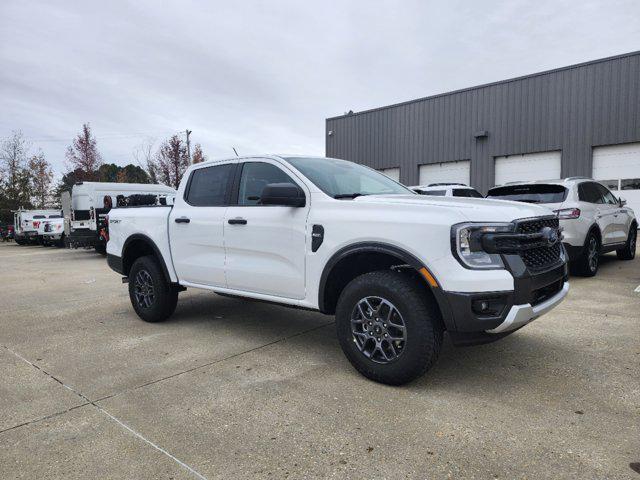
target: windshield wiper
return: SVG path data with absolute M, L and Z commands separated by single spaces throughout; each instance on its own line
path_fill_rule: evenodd
M 348 194 L 337 194 L 332 197 L 335 199 L 343 199 L 348 198 L 353 199 L 359 196 L 365 195 L 362 193 L 350 193 Z

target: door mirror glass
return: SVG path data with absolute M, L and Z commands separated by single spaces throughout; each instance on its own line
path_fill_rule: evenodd
M 267 185 L 263 188 L 260 200 L 262 205 L 272 205 L 298 207 L 304 207 L 306 203 L 305 195 L 301 188 L 292 183 L 272 183 Z

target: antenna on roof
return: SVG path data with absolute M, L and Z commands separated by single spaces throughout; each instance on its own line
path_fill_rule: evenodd
M 237 158 L 238 156 L 239 158 L 239 156 L 237 152 L 235 147 L 232 147 L 234 152 Z

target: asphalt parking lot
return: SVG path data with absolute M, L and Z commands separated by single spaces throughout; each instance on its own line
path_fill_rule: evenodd
M 480 347 L 454 348 L 447 340 L 437 366 L 421 380 L 399 389 L 366 381 L 349 366 L 335 338 L 333 318 L 314 313 L 228 298 L 200 291 L 183 292 L 176 314 L 165 324 L 145 324 L 131 310 L 126 289 L 101 256 L 91 251 L 22 246 L 0 243 L 0 409 L 0 478 L 498 478 L 640 478 L 630 465 L 640 461 L 640 293 L 633 292 L 640 283 L 640 259 L 624 263 L 607 254 L 596 279 L 571 278 L 571 294 L 556 310 L 502 341 Z

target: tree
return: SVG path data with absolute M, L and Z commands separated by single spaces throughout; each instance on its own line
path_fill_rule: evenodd
M 149 176 L 145 170 L 139 166 L 129 164 L 120 168 L 123 173 L 126 182 L 131 183 L 137 183 L 146 184 L 151 183 Z
M 112 164 L 103 163 L 98 169 L 97 173 L 96 180 L 100 182 L 117 182 L 119 172 L 120 168 L 118 165 L 111 163 Z
M 207 159 L 203 152 L 202 148 L 200 144 L 196 144 L 194 148 L 193 156 L 192 161 L 193 164 L 197 164 L 207 160 Z
M 152 168 L 153 174 L 159 182 L 177 189 L 184 173 L 190 164 L 186 145 L 177 135 L 173 135 L 170 139 L 161 144 L 152 161 Z
M 83 126 L 82 131 L 73 141 L 73 145 L 68 147 L 66 154 L 66 158 L 70 165 L 71 169 L 75 171 L 80 170 L 80 180 L 86 180 L 88 181 L 97 179 L 97 172 L 102 163 L 102 159 L 100 154 L 97 149 L 97 143 L 91 132 L 90 125 L 86 122 Z
M 158 182 L 153 150 L 155 142 L 154 138 L 148 138 L 133 149 L 133 156 L 138 166 L 142 169 L 146 170 L 146 174 L 148 178 L 149 183 L 157 184 Z
M 39 151 L 38 153 L 31 156 L 28 163 L 28 167 L 31 178 L 31 186 L 32 204 L 37 208 L 43 208 L 51 203 L 51 198 L 50 191 L 53 178 L 53 171 L 48 161 L 46 160 L 43 152 Z
M 61 196 L 62 192 L 67 191 L 71 192 L 73 185 L 80 181 L 83 172 L 79 169 L 78 169 L 64 173 L 61 179 L 55 190 L 54 194 L 57 199 Z
M 3 140 L 0 146 L 0 189 L 2 193 L 0 197 L 1 204 L 0 205 L 2 220 L 9 221 L 12 217 L 11 210 L 14 210 L 22 206 L 26 208 L 31 208 L 31 191 L 30 178 L 27 169 L 27 155 L 30 145 L 20 131 L 14 131 L 11 136 Z

